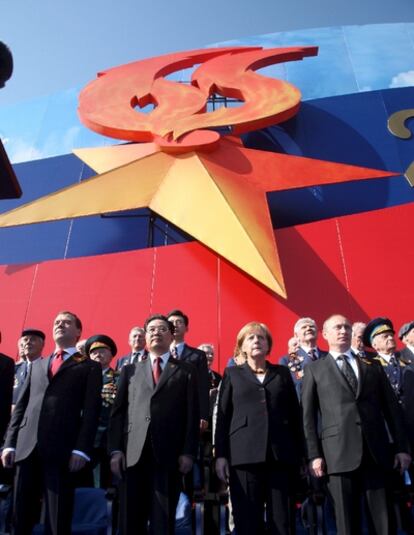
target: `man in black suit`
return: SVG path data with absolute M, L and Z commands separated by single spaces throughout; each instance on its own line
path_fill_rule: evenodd
M 190 346 L 185 343 L 185 336 L 189 328 L 189 318 L 181 310 L 175 309 L 170 312 L 167 317 L 174 327 L 174 339 L 171 347 L 171 351 L 174 357 L 181 361 L 189 362 L 195 366 L 197 370 L 199 396 L 200 418 L 200 430 L 203 431 L 208 427 L 209 409 L 209 378 L 207 360 L 205 352 Z
M 403 343 L 406 347 L 400 351 L 401 356 L 412 363 L 414 363 L 414 321 L 403 324 L 399 330 L 398 337 Z
M 6 429 L 9 422 L 11 411 L 13 389 L 14 377 L 14 361 L 9 357 L 0 353 L 0 446 L 1 446 Z
M 361 532 L 359 509 L 361 493 L 365 494 L 371 522 L 376 533 L 385 535 L 390 532 L 385 490 L 386 473 L 394 467 L 403 472 L 410 465 L 409 447 L 398 402 L 382 369 L 377 363 L 364 359 L 357 359 L 350 350 L 351 338 L 351 323 L 342 315 L 333 315 L 324 322 L 323 335 L 329 346 L 329 354 L 308 365 L 305 372 L 302 393 L 304 427 L 310 474 L 316 477 L 327 475 L 328 488 L 333 499 L 338 535 L 353 535 Z M 395 456 L 391 449 L 388 432 L 393 437 Z
M 150 521 L 150 532 L 156 534 L 174 534 L 175 512 L 179 496 L 181 475 L 189 472 L 192 468 L 194 458 L 197 452 L 199 419 L 196 372 L 192 365 L 172 358 L 169 349 L 173 339 L 174 326 L 163 315 L 152 315 L 145 321 L 146 343 L 149 353 L 147 357 L 134 365 L 127 365 L 122 368 L 108 431 L 108 447 L 111 454 L 111 468 L 115 476 L 122 479 L 120 507 L 120 535 L 134 535 L 147 533 L 147 525 Z
M 12 467 L 16 462 L 16 473 L 13 522 L 15 535 L 29 535 L 38 518 L 40 494 L 44 491 L 46 517 L 45 522 L 45 534 L 69 535 L 71 531 L 71 519 L 73 507 L 74 486 L 73 473 L 83 468 L 90 458 L 100 412 L 102 376 L 100 366 L 76 352 L 75 345 L 80 336 L 82 326 L 78 317 L 73 313 L 65 311 L 58 314 L 53 324 L 53 336 L 56 346 L 54 353 L 49 358 L 38 359 L 33 363 L 14 411 L 6 436 L 2 459 L 4 467 Z
M 134 326 L 131 330 L 129 334 L 128 342 L 132 351 L 128 354 L 120 357 L 116 363 L 116 371 L 119 371 L 123 366 L 128 364 L 132 364 L 140 360 L 146 354 L 145 347 L 145 332 L 143 328 L 138 326 Z
M 351 349 L 354 355 L 361 358 L 372 358 L 375 356 L 375 352 L 367 350 L 364 341 L 364 334 L 366 327 L 366 323 L 357 321 L 352 324 L 352 328 Z

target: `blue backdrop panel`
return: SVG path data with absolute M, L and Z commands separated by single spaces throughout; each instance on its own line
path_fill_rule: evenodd
M 414 88 L 403 88 L 324 98 L 305 102 L 297 116 L 284 124 L 246 135 L 243 140 L 248 147 L 328 160 L 393 171 L 403 173 L 414 158 L 414 140 L 398 140 L 387 130 L 387 119 L 391 113 L 414 106 Z M 20 263 L 92 255 L 144 248 L 150 245 L 165 245 L 190 239 L 159 219 L 149 233 L 149 213 L 146 209 L 108 217 L 94 217 L 8 229 L 0 229 L 0 264 Z M 414 201 L 414 191 L 403 176 L 390 179 L 365 181 L 336 185 L 269 193 L 268 198 L 274 226 L 279 228 L 349 214 L 407 203 Z M 16 165 L 15 169 L 24 193 L 22 199 L 2 202 L 1 211 L 6 211 L 14 207 L 91 176 L 93 172 L 72 154 Z

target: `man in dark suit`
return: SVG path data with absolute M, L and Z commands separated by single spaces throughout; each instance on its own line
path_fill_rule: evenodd
M 145 347 L 145 332 L 143 328 L 138 326 L 136 326 L 131 329 L 128 340 L 131 350 L 131 352 L 124 356 L 119 358 L 116 364 L 116 371 L 120 371 L 123 366 L 128 364 L 132 364 L 142 359 L 142 357 L 146 354 Z
M 14 377 L 14 361 L 9 357 L 0 353 L 0 445 L 2 444 L 4 435 L 10 419 L 12 400 Z
M 372 347 L 364 345 L 364 334 L 366 327 L 366 323 L 360 322 L 353 322 L 352 327 L 351 350 L 356 357 L 365 358 L 372 358 L 375 356 L 375 352 L 367 350 L 366 347 Z
M 15 535 L 29 535 L 38 518 L 40 496 L 43 489 L 46 515 L 45 522 L 45 534 L 70 535 L 74 490 L 73 473 L 83 468 L 90 458 L 100 412 L 102 379 L 100 366 L 76 352 L 75 345 L 80 336 L 82 326 L 77 316 L 70 312 L 65 311 L 58 314 L 53 324 L 53 336 L 56 346 L 53 356 L 43 359 L 38 359 L 33 363 L 14 411 L 6 436 L 2 459 L 4 467 L 12 467 L 16 462 L 16 473 L 13 524 Z
M 398 337 L 403 343 L 406 347 L 400 351 L 401 356 L 406 360 L 411 361 L 409 362 L 414 363 L 414 321 L 403 324 L 399 330 Z
M 199 396 L 200 418 L 200 430 L 203 431 L 208 427 L 209 409 L 209 378 L 206 354 L 204 352 L 185 343 L 185 336 L 189 328 L 189 318 L 181 310 L 175 309 L 170 312 L 167 317 L 170 322 L 174 325 L 174 339 L 171 347 L 171 351 L 174 357 L 181 361 L 189 362 L 195 366 L 197 370 Z
M 37 329 L 28 328 L 23 330 L 18 342 L 18 347 L 22 357 L 15 365 L 13 396 L 13 405 L 15 405 L 22 389 L 24 383 L 29 373 L 31 364 L 36 360 L 41 357 L 45 341 L 45 335 L 42 331 Z
M 190 472 L 197 451 L 199 418 L 196 373 L 194 367 L 186 362 L 171 358 L 169 347 L 173 340 L 173 325 L 163 315 L 152 315 L 145 321 L 146 343 L 149 352 L 148 357 L 134 365 L 127 365 L 122 368 L 108 431 L 108 447 L 111 454 L 111 467 L 115 476 L 122 479 L 120 507 L 120 535 L 147 533 L 147 525 L 150 521 L 150 532 L 156 534 L 174 534 L 175 512 L 179 496 L 181 475 Z
M 301 394 L 302 382 L 305 368 L 309 363 L 320 358 L 322 356 L 326 355 L 326 352 L 318 348 L 317 344 L 318 330 L 316 322 L 311 318 L 307 317 L 303 317 L 298 319 L 294 326 L 294 336 L 298 342 L 298 346 L 294 354 L 289 353 L 281 358 L 279 363 L 290 368 L 291 374 L 299 398 L 300 400 Z
M 394 467 L 403 472 L 410 465 L 409 447 L 398 402 L 381 367 L 377 363 L 355 357 L 350 350 L 351 338 L 351 323 L 342 315 L 333 315 L 324 322 L 323 335 L 329 346 L 329 354 L 307 366 L 304 377 L 302 393 L 304 427 L 310 474 L 316 477 L 327 475 L 328 488 L 333 499 L 338 535 L 353 535 L 361 532 L 359 509 L 361 493 L 365 493 L 370 519 L 376 534 L 389 534 L 389 525 L 385 489 L 386 473 Z M 391 450 L 388 432 L 393 437 L 395 456 Z

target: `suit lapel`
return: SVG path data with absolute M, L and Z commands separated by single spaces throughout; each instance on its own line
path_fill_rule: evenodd
M 261 384 L 260 382 L 247 363 L 244 363 L 244 364 L 238 367 L 242 375 L 248 380 L 255 383 L 256 384 Z
M 342 372 L 339 368 L 333 356 L 329 353 L 327 357 L 327 361 L 332 370 L 332 372 L 338 379 L 340 381 L 349 389 L 351 393 L 353 393 L 352 389 L 350 385 Z
M 277 374 L 277 369 L 275 366 L 268 364 L 268 365 L 263 383 L 263 385 L 266 385 L 267 384 L 275 378 Z
M 54 356 L 52 355 L 48 357 L 43 359 L 42 360 L 40 364 L 41 364 L 43 371 L 44 374 L 47 378 L 49 381 L 49 371 L 52 357 Z
M 185 360 L 186 356 L 187 358 L 187 353 L 189 353 L 189 351 L 188 347 L 186 343 L 184 343 L 183 349 L 180 356 L 179 356 L 178 360 Z
M 135 364 L 136 368 L 135 375 L 135 381 L 141 381 L 143 376 L 147 384 L 153 389 L 154 387 L 154 382 L 152 372 L 151 361 L 149 357 Z
M 172 359 L 171 355 L 165 366 L 161 374 L 160 379 L 158 383 L 155 388 L 154 392 L 158 392 L 166 383 L 173 374 L 177 371 L 178 367 L 177 360 L 173 358 Z

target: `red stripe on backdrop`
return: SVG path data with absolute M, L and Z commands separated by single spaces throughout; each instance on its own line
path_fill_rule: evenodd
M 48 334 L 45 355 L 52 350 L 51 327 L 54 316 L 61 309 L 74 310 L 84 322 L 84 337 L 98 332 L 108 334 L 116 339 L 120 355 L 128 352 L 127 338 L 131 327 L 142 323 L 151 312 L 167 312 L 173 308 L 182 308 L 190 317 L 189 343 L 197 345 L 203 342 L 212 342 L 218 350 L 215 368 L 222 370 L 233 351 L 236 333 L 247 321 L 258 320 L 267 323 L 272 331 L 275 341 L 272 359 L 276 361 L 283 354 L 294 323 L 299 316 L 312 316 L 320 325 L 330 313 L 342 312 L 353 321 L 364 320 L 377 315 L 389 315 L 397 329 L 402 323 L 414 318 L 411 285 L 414 257 L 411 234 L 414 217 L 414 204 L 409 204 L 392 208 L 299 226 L 276 231 L 288 295 L 287 301 L 276 296 L 196 242 L 165 247 L 91 257 L 46 262 L 36 265 L 0 266 L 0 327 L 3 335 L 2 352 L 16 356 L 16 342 L 23 326 L 40 328 Z

